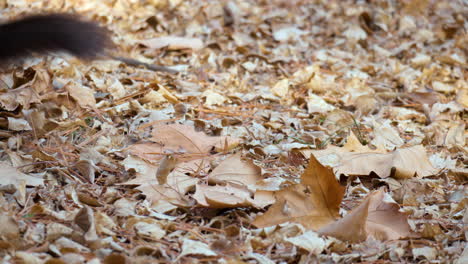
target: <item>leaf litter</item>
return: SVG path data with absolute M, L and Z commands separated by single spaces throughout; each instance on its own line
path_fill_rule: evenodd
M 4 180 L 0 186 L 1 216 L 0 241 L 2 262 L 9 263 L 372 263 L 414 262 L 465 263 L 467 258 L 466 227 L 468 223 L 466 127 L 468 96 L 466 49 L 466 5 L 461 1 L 382 1 L 370 2 L 340 1 L 98 1 L 55 1 L 5 2 L 3 9 L 6 19 L 25 13 L 57 10 L 74 12 L 99 22 L 111 31 L 117 48 L 113 52 L 150 64 L 165 65 L 180 73 L 161 73 L 111 60 L 80 61 L 65 55 L 31 58 L 1 73 L 0 110 L 2 148 L 0 170 Z

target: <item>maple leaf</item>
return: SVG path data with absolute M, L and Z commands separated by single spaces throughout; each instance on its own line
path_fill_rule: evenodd
M 300 223 L 307 228 L 316 230 L 332 222 L 339 217 L 339 209 L 345 190 L 336 179 L 332 169 L 322 165 L 316 160 L 314 156 L 311 156 L 308 166 L 301 177 L 301 183 L 293 185 L 280 191 L 275 194 L 277 202 L 271 206 L 268 211 L 256 218 L 253 223 L 256 227 L 265 227 L 290 221 Z
M 346 241 L 355 242 L 365 241 L 370 236 L 380 240 L 393 240 L 403 238 L 412 235 L 410 227 L 407 221 L 407 216 L 403 213 L 399 212 L 399 207 L 395 202 L 386 200 L 384 191 L 381 189 L 368 195 L 364 201 L 343 218 L 320 229 L 319 233 L 336 237 Z

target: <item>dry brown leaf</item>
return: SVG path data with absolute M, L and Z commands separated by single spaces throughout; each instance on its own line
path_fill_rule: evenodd
M 289 80 L 287 79 L 283 79 L 279 81 L 272 87 L 272 89 L 271 90 L 273 94 L 281 98 L 285 97 L 287 95 L 289 88 Z
M 395 128 L 390 124 L 390 120 L 386 120 L 386 121 L 382 123 L 374 122 L 374 133 L 375 135 L 371 142 L 371 144 L 379 148 L 390 150 L 403 146 L 404 142 L 396 128 Z
M 157 175 L 159 167 L 134 157 L 129 157 L 124 161 L 126 169 L 135 169 L 137 173 L 137 177 L 124 183 L 124 185 L 140 185 L 136 188 L 143 192 L 156 210 L 163 212 L 174 209 L 178 206 L 182 206 L 184 207 L 189 205 L 188 200 L 185 196 L 188 191 L 194 188 L 195 185 L 198 181 L 198 179 L 190 176 L 189 175 L 199 172 L 205 173 L 208 169 L 207 165 L 210 165 L 204 160 L 190 160 L 192 161 L 178 163 L 174 169 L 167 175 L 166 183 L 162 185 L 158 182 Z
M 164 184 L 167 182 L 167 178 L 169 174 L 170 173 L 174 170 L 177 164 L 177 159 L 171 155 L 167 155 L 160 161 L 156 174 L 156 178 L 159 184 Z
M 392 168 L 395 168 L 395 178 L 410 178 L 416 175 L 420 177 L 424 177 L 434 175 L 437 171 L 432 165 L 428 158 L 425 148 L 421 145 L 411 147 L 407 148 L 399 149 L 391 153 L 391 160 Z
M 8 118 L 8 129 L 14 131 L 28 131 L 32 130 L 31 126 L 29 124 L 25 119 L 20 119 L 9 117 Z
M 160 144 L 154 143 L 148 142 L 150 143 L 139 143 L 129 146 L 129 150 L 131 154 L 140 158 L 146 161 L 157 164 L 161 161 L 164 157 L 163 153 L 164 149 Z
M 193 240 L 186 238 L 183 241 L 182 250 L 178 258 L 189 255 L 213 256 L 217 256 L 217 253 L 210 249 L 210 247 L 206 244 L 202 242 Z
M 105 235 L 110 236 L 116 235 L 116 233 L 112 230 L 116 230 L 117 226 L 113 219 L 109 216 L 103 212 L 97 211 L 95 214 L 95 223 L 96 227 L 95 228 L 97 233 L 101 235 Z
M 50 77 L 46 70 L 37 67 L 34 71 L 34 75 L 32 79 L 20 86 L 12 90 L 9 90 L 0 94 L 0 105 L 8 111 L 14 111 L 18 106 L 22 106 L 24 110 L 25 109 L 30 109 L 30 106 L 35 103 L 40 103 L 43 98 L 49 96 L 51 92 Z
M 151 202 L 152 206 L 156 211 L 161 212 L 165 212 L 169 211 L 178 207 L 186 207 L 191 205 L 188 199 L 184 194 L 185 192 L 177 190 L 170 186 L 164 185 L 159 185 L 156 180 L 140 185 L 140 186 L 136 188 L 146 195 L 147 199 Z
M 72 98 L 74 98 L 79 105 L 84 108 L 95 108 L 96 104 L 96 100 L 94 96 L 94 91 L 90 88 L 75 82 L 69 82 L 65 87 L 68 92 Z
M 212 186 L 201 184 L 197 184 L 196 191 L 193 195 L 193 197 L 199 205 L 207 207 L 216 208 L 226 208 L 245 207 L 256 206 L 252 198 L 252 194 L 247 188 L 228 184 L 224 186 Z
M 13 217 L 9 216 L 6 212 L 2 211 L 0 215 L 0 219 L 2 224 L 0 226 L 0 248 L 5 249 L 11 246 L 17 246 L 18 239 L 20 239 L 20 229 L 17 222 Z
M 228 99 L 229 98 L 227 98 L 219 93 L 215 92 L 211 90 L 207 90 L 201 95 L 205 98 L 205 102 L 204 105 L 208 107 L 211 107 L 217 105 L 221 106 L 221 105 L 225 104 Z
M 244 185 L 242 186 L 254 185 L 260 180 L 262 179 L 261 174 L 261 169 L 257 166 L 249 159 L 241 160 L 241 153 L 238 153 L 231 156 L 222 162 L 210 173 L 208 177 L 208 182 L 216 184 L 229 183 L 237 185 Z
M 331 224 L 320 229 L 318 233 L 336 237 L 342 240 L 353 242 L 360 242 L 365 240 L 370 236 L 379 240 L 394 240 L 410 236 L 411 230 L 407 220 L 407 216 L 399 211 L 399 206 L 392 201 L 385 201 L 385 193 L 382 189 L 368 195 L 362 203 L 343 218 Z
M 380 148 L 374 149 L 376 150 L 371 149 L 367 146 L 362 145 L 362 144 L 353 132 L 348 136 L 348 137 L 346 142 L 343 147 L 343 151 L 344 150 L 351 152 L 370 152 L 383 153 L 387 152 L 383 149 L 378 149 Z
M 349 152 L 345 149 L 331 146 L 325 150 L 312 151 L 313 154 L 317 156 L 320 161 L 327 165 L 331 166 L 335 169 L 337 174 L 356 175 L 369 175 L 372 171 L 382 178 L 390 177 L 393 168 L 395 168 L 395 177 L 402 178 L 410 178 L 415 176 L 424 177 L 434 175 L 437 171 L 432 166 L 422 145 L 418 145 L 413 147 L 398 149 L 390 153 L 360 152 Z M 360 151 L 366 151 L 361 148 Z
M 79 226 L 84 233 L 84 234 L 83 238 L 88 242 L 94 241 L 98 239 L 97 232 L 96 234 L 95 219 L 93 210 L 89 207 L 88 206 L 84 206 L 83 208 L 79 210 L 74 219 L 74 223 Z
M 161 37 L 143 40 L 140 43 L 150 48 L 155 49 L 160 49 L 166 47 L 170 50 L 189 49 L 198 50 L 203 48 L 203 40 L 196 38 L 178 37 L 172 36 L 168 36 L 164 37 Z
M 74 164 L 73 168 L 77 169 L 83 177 L 84 178 L 90 183 L 94 183 L 95 179 L 96 165 L 90 160 L 80 160 Z
M 408 98 L 417 103 L 421 104 L 425 104 L 432 105 L 440 101 L 441 97 L 441 95 L 437 93 L 433 92 L 415 92 L 411 93 L 407 93 L 402 95 Z
M 19 88 L 0 94 L 0 104 L 2 108 L 8 111 L 13 111 L 20 105 L 25 107 L 25 109 L 29 109 L 30 103 L 39 103 L 40 99 L 34 91 L 34 90 L 28 87 Z
M 8 162 L 4 161 L 0 162 L 0 175 L 2 175 L 2 181 L 0 185 L 6 186 L 8 185 L 17 186 L 21 181 L 25 182 L 27 186 L 36 186 L 43 185 L 43 179 L 22 173 L 15 168 L 11 166 Z
M 195 178 L 188 175 L 197 172 L 203 172 L 203 173 L 209 169 L 205 160 L 193 160 L 191 161 L 179 163 L 169 174 L 166 179 L 167 185 L 181 192 L 185 192 L 194 186 L 194 185 L 198 180 Z M 130 157 L 125 160 L 126 169 L 135 169 L 137 173 L 137 177 L 124 183 L 124 185 L 140 185 L 149 183 L 156 184 L 158 167 L 137 158 Z
M 345 191 L 344 187 L 340 185 L 336 179 L 332 169 L 322 166 L 316 159 L 311 155 L 309 164 L 305 171 L 301 177 L 301 183 L 289 187 L 276 193 L 276 203 L 272 205 L 267 212 L 257 217 L 252 223 L 258 227 L 265 227 L 290 221 L 299 223 L 303 225 L 307 228 L 316 230 L 336 220 L 339 216 L 339 207 Z
M 451 123 L 448 129 L 447 134 L 445 138 L 445 145 L 448 147 L 458 147 L 461 149 L 466 147 L 466 141 L 465 137 L 466 131 L 466 122 L 455 122 Z
M 369 199 L 365 199 L 363 203 L 356 209 L 352 211 L 347 215 L 343 218 L 324 227 L 323 227 L 317 231 L 321 234 L 335 237 L 345 241 L 353 242 L 354 243 L 364 241 L 367 237 L 366 228 L 365 230 L 366 219 L 368 218 L 369 210 Z
M 159 240 L 165 236 L 166 232 L 163 227 L 159 221 L 151 218 L 131 217 L 127 220 L 126 227 L 129 229 L 134 229 L 137 236 L 150 240 L 154 241 Z
M 212 150 L 221 151 L 227 151 L 238 145 L 239 141 L 230 137 L 218 136 L 211 137 L 202 132 L 198 132 L 191 126 L 176 124 L 172 124 L 168 125 L 155 125 L 150 140 L 158 144 L 150 143 L 132 145 L 130 148 L 131 153 L 144 159 L 152 162 L 156 162 L 162 158 L 162 154 L 174 154 L 179 161 L 185 161 L 203 158 L 209 156 Z
M 227 151 L 233 148 L 238 144 L 238 140 L 229 137 L 217 136 L 208 136 L 204 133 L 195 131 L 194 127 L 185 125 L 175 124 L 169 125 L 158 125 L 154 126 L 151 140 L 163 145 L 165 151 L 170 150 L 176 153 L 180 152 L 190 154 L 208 154 L 213 149 L 217 151 Z
M 463 88 L 465 89 L 459 89 L 457 93 L 456 100 L 459 104 L 465 108 L 468 108 L 468 88 Z
M 175 124 L 169 125 L 158 125 L 153 128 L 152 136 L 151 140 L 163 145 L 165 150 L 171 150 L 175 152 L 181 152 L 191 154 L 208 154 L 212 149 L 218 151 L 227 151 L 238 145 L 238 140 L 229 137 L 219 136 L 208 136 L 204 133 L 195 131 L 194 127 L 185 125 Z

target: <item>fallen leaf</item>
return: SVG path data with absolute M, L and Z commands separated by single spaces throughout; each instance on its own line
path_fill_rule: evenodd
M 150 140 L 156 143 L 135 144 L 129 148 L 131 153 L 144 159 L 153 162 L 157 162 L 162 158 L 163 154 L 172 154 L 180 161 L 185 161 L 203 158 L 210 155 L 211 151 L 215 150 L 219 152 L 223 151 L 227 151 L 238 145 L 238 140 L 224 136 L 208 136 L 204 133 L 195 131 L 194 127 L 186 125 L 176 124 L 172 124 L 168 125 L 154 125 Z
M 343 218 L 320 229 L 318 233 L 325 235 L 333 236 L 345 241 L 354 242 L 360 242 L 365 240 L 370 236 L 379 240 L 394 240 L 410 236 L 411 230 L 407 220 L 407 216 L 399 211 L 399 207 L 395 202 L 386 200 L 386 194 L 382 189 L 369 194 L 362 203 Z
M 17 186 L 20 182 L 21 181 L 25 181 L 26 185 L 29 186 L 36 186 L 43 185 L 43 179 L 22 173 L 5 161 L 1 161 L 0 164 L 0 175 L 2 175 L 2 181 L 0 185 L 6 186 L 7 185 Z
M 12 118 L 14 117 L 8 117 L 8 128 L 9 130 L 18 131 L 28 131 L 32 130 L 31 126 L 29 124 L 26 120 L 22 119 Z
M 88 206 L 84 206 L 76 215 L 74 219 L 74 223 L 78 225 L 84 233 L 84 238 L 87 242 L 91 242 L 97 240 L 98 238 L 96 231 L 95 223 L 95 219 L 93 210 L 89 207 Z
M 308 113 L 326 113 L 335 109 L 336 108 L 332 105 L 328 103 L 321 97 L 312 93 L 310 93 L 307 99 L 307 105 Z
M 182 252 L 180 254 L 177 259 L 179 259 L 184 256 L 191 255 L 212 256 L 217 256 L 217 253 L 210 249 L 210 247 L 206 244 L 199 241 L 192 240 L 187 238 L 183 240 L 182 248 Z
M 217 105 L 221 105 L 225 104 L 228 99 L 224 96 L 211 90 L 207 90 L 201 95 L 206 98 L 204 105 L 208 107 L 214 106 Z
M 378 148 L 384 148 L 382 149 L 392 150 L 398 147 L 401 147 L 404 143 L 403 139 L 400 136 L 397 130 L 390 124 L 390 120 L 388 120 L 382 124 L 378 123 L 379 122 L 374 122 L 374 132 L 375 136 L 371 143 Z
M 318 162 L 312 155 L 308 166 L 302 175 L 300 184 L 296 184 L 275 193 L 276 201 L 264 214 L 259 216 L 253 221 L 253 225 L 261 228 L 287 222 L 294 222 L 299 223 L 309 229 L 316 230 L 336 220 L 339 216 L 339 209 L 345 190 L 336 179 L 332 169 L 325 167 Z
M 177 162 L 176 158 L 171 155 L 166 155 L 160 162 L 156 174 L 156 178 L 159 184 L 164 184 L 167 182 L 167 178 L 169 174 L 170 173 L 174 170 L 177 164 Z
M 323 163 L 334 168 L 337 174 L 354 175 L 368 175 L 374 171 L 379 177 L 384 178 L 391 176 L 393 167 L 395 170 L 395 177 L 400 178 L 411 178 L 417 175 L 420 177 L 426 177 L 435 174 L 437 171 L 430 162 L 424 147 L 420 145 L 407 148 L 398 149 L 390 153 L 378 153 L 380 150 L 365 152 L 365 149 L 359 148 L 361 152 L 349 152 L 344 148 L 340 148 L 332 146 L 324 150 L 310 151 Z M 311 152 L 305 151 L 306 155 Z
M 202 49 L 204 45 L 201 39 L 195 38 L 180 37 L 170 36 L 164 37 L 159 37 L 140 41 L 140 43 L 150 48 L 155 49 L 160 49 L 166 47 L 170 50 L 190 49 L 197 50 Z
M 241 160 L 241 153 L 237 153 L 229 157 L 218 165 L 208 176 L 208 180 L 210 183 L 219 184 L 229 183 L 239 185 L 247 186 L 251 185 L 255 185 L 258 181 L 262 179 L 261 174 L 261 169 L 257 166 L 249 159 Z
M 280 41 L 297 40 L 301 35 L 305 33 L 305 32 L 301 30 L 296 27 L 286 27 L 274 31 L 273 36 L 276 41 Z
M 272 93 L 277 96 L 282 98 L 283 97 L 287 95 L 289 88 L 289 80 L 287 79 L 283 79 L 279 81 L 272 87 Z
M 142 221 L 141 221 L 134 224 L 133 227 L 135 229 L 137 236 L 141 237 L 142 238 L 151 240 L 155 241 L 159 240 L 165 236 L 166 234 L 165 230 L 161 228 L 160 224 L 154 223 L 149 223 Z
M 156 180 L 140 185 L 137 189 L 141 191 L 145 194 L 147 198 L 151 203 L 152 208 L 158 212 L 163 213 L 177 208 L 178 207 L 187 207 L 191 205 L 189 202 L 188 197 L 186 197 L 183 191 L 180 191 L 168 185 L 159 185 Z
M 316 232 L 312 231 L 307 231 L 303 234 L 298 236 L 287 238 L 285 238 L 285 241 L 289 242 L 301 248 L 306 250 L 310 253 L 315 255 L 320 253 L 325 249 L 327 244 L 324 239 L 319 237 L 319 236 Z
M 8 215 L 3 211 L 2 211 L 0 215 L 0 219 L 2 224 L 0 226 L 0 248 L 4 249 L 11 246 L 17 246 L 20 238 L 20 228 L 16 220 L 12 217 Z
M 90 88 L 75 82 L 69 82 L 65 87 L 72 98 L 74 98 L 79 105 L 84 108 L 95 108 L 96 106 L 96 100 L 94 96 L 94 91 Z
M 419 257 L 424 257 L 426 260 L 431 261 L 435 260 L 437 256 L 437 249 L 436 249 L 432 247 L 429 247 L 425 246 L 427 247 L 413 248 L 412 251 L 413 259 L 415 259 L 415 260 Z
M 193 195 L 193 197 L 199 205 L 212 208 L 227 208 L 244 207 L 248 207 L 255 206 L 255 202 L 252 198 L 253 195 L 247 188 L 239 186 L 235 186 L 230 184 L 223 186 L 218 185 L 214 186 L 211 186 L 203 184 L 197 184 L 196 191 Z

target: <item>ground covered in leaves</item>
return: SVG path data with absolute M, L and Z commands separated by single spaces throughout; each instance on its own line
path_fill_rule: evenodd
M 1 142 L 0 243 L 2 263 L 407 263 L 468 263 L 467 235 L 467 169 L 466 126 L 468 101 L 467 58 L 468 5 L 460 0 L 297 1 L 293 0 L 252 1 L 248 0 L 217 1 L 173 0 L 129 1 L 54 0 L 50 1 L 2 1 L 2 18 L 11 19 L 22 14 L 49 11 L 76 12 L 109 28 L 115 47 L 108 52 L 149 63 L 169 66 L 178 73 L 158 72 L 109 59 L 81 61 L 66 55 L 40 56 L 12 65 L 1 74 L 0 107 Z

